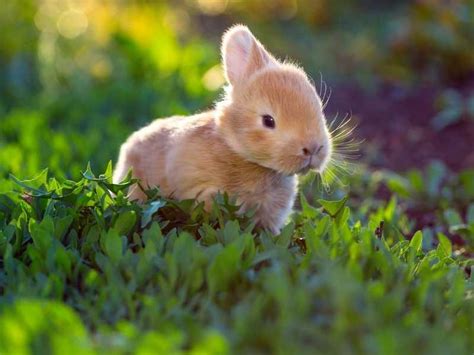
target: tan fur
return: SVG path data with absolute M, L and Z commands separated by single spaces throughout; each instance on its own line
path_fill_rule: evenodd
M 146 187 L 159 186 L 164 195 L 179 199 L 197 198 L 209 207 L 213 196 L 219 191 L 236 196 L 243 209 L 257 207 L 256 220 L 263 227 L 277 233 L 292 209 L 297 187 L 296 173 L 307 168 L 324 170 L 331 152 L 331 141 L 327 130 L 320 98 L 302 70 L 293 65 L 280 63 L 272 57 L 244 26 L 234 26 L 224 36 L 222 49 L 225 72 L 230 85 L 223 101 L 218 103 L 215 110 L 187 117 L 173 117 L 157 120 L 133 134 L 122 146 L 114 175 L 114 182 L 120 182 L 131 168 L 135 177 L 139 178 Z M 269 114 L 275 119 L 276 127 L 271 129 L 263 125 L 261 115 Z M 130 193 L 130 199 L 144 200 L 146 196 L 136 186 Z M 313 155 L 304 154 L 303 148 L 313 151 Z

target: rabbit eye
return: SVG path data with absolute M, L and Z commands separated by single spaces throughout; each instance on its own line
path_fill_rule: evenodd
M 271 115 L 265 114 L 266 115 L 262 115 L 262 122 L 265 127 L 273 129 L 274 127 L 275 129 L 275 121 L 273 117 Z

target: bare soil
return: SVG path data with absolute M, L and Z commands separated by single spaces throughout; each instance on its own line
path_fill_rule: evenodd
M 431 121 L 437 112 L 436 101 L 444 89 L 437 87 L 419 87 L 415 89 L 411 89 L 390 85 L 384 85 L 377 89 L 375 93 L 369 93 L 355 85 L 333 87 L 332 95 L 327 107 L 326 111 L 329 118 L 338 113 L 340 117 L 347 113 L 351 113 L 354 120 L 358 126 L 354 134 L 359 138 L 365 140 L 361 147 L 361 151 L 364 160 L 372 166 L 399 171 L 404 171 L 414 168 L 422 168 L 435 159 L 443 161 L 451 170 L 458 171 L 467 168 L 474 168 L 474 122 L 465 118 L 459 122 L 440 131 L 433 129 Z M 458 88 L 465 95 L 474 94 L 474 79 Z

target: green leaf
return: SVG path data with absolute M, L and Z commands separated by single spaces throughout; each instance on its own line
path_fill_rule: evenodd
M 54 234 L 57 239 L 61 240 L 65 235 L 72 223 L 74 219 L 75 218 L 71 215 L 67 215 L 67 216 L 61 218 L 57 218 L 55 221 L 54 228 Z
M 458 212 L 453 209 L 450 208 L 450 209 L 445 210 L 443 214 L 446 221 L 450 226 L 454 226 L 463 224 L 462 218 L 461 217 Z
M 144 209 L 142 213 L 141 224 L 141 228 L 145 228 L 151 221 L 153 216 L 158 210 L 166 205 L 166 201 L 164 200 L 158 200 L 150 203 L 148 207 Z
M 109 161 L 107 165 L 106 171 L 105 172 L 102 176 L 105 178 L 108 183 L 112 183 L 113 173 L 113 168 L 112 161 Z
M 199 233 L 201 237 L 201 242 L 202 244 L 207 246 L 212 245 L 218 242 L 216 230 L 212 228 L 209 224 L 203 224 L 199 230 Z
M 344 206 L 337 214 L 336 217 L 336 221 L 337 225 L 343 227 L 347 226 L 347 223 L 350 218 L 350 211 L 349 207 Z
M 423 177 L 421 171 L 417 170 L 412 170 L 407 173 L 407 176 L 409 180 L 409 181 L 414 190 L 418 192 L 419 193 L 423 192 L 425 186 L 425 182 Z
M 19 298 L 0 311 L 0 330 L 0 353 L 7 354 L 49 353 L 94 354 L 94 348 L 87 331 L 80 318 L 75 311 L 65 304 L 57 301 L 26 299 Z
M 20 180 L 14 176 L 15 175 L 10 174 L 10 178 L 14 181 L 14 183 L 23 188 L 33 197 L 48 197 L 52 195 L 54 191 L 48 191 L 46 188 L 48 173 L 48 169 L 44 169 L 41 173 L 34 178 L 29 180 Z
M 337 217 L 335 216 L 341 211 L 345 204 L 348 199 L 347 195 L 346 197 L 343 198 L 339 200 L 334 201 L 330 201 L 322 199 L 318 199 L 317 201 L 321 204 L 326 212 L 333 217 Z
M 398 174 L 392 173 L 388 174 L 388 172 L 385 177 L 387 185 L 390 190 L 395 193 L 401 197 L 408 197 L 413 193 L 411 183 L 410 185 L 410 180 Z
M 96 178 L 92 171 L 91 166 L 89 161 L 86 168 L 86 169 L 83 173 L 82 171 L 82 176 L 88 180 L 92 181 L 96 180 Z
M 428 166 L 427 171 L 427 181 L 426 181 L 428 196 L 435 197 L 439 195 L 442 183 L 447 174 L 447 168 L 442 162 L 438 161 L 434 161 Z
M 72 258 L 70 254 L 66 251 L 62 245 L 59 245 L 57 249 L 56 248 L 55 259 L 56 264 L 61 266 L 66 274 L 66 275 L 70 275 L 71 274 L 72 264 Z
M 224 246 L 225 245 L 227 245 L 231 243 L 235 240 L 240 237 L 240 229 L 239 222 L 237 221 L 227 221 L 225 225 L 224 229 L 221 233 L 223 237 Z
M 474 225 L 474 203 L 471 203 L 468 207 L 466 215 L 466 219 L 468 224 L 470 225 Z
M 442 233 L 438 233 L 438 239 L 439 241 L 438 250 L 442 256 L 447 257 L 451 257 L 452 253 L 452 245 L 450 240 Z
M 121 235 L 126 235 L 131 231 L 135 224 L 136 220 L 136 212 L 131 210 L 129 210 L 118 215 L 118 216 L 114 224 L 114 228 L 120 236 Z
M 469 169 L 471 170 L 466 170 L 459 173 L 459 179 L 462 185 L 462 187 L 465 193 L 465 197 L 472 200 L 474 199 L 474 169 Z
M 322 213 L 316 208 L 310 205 L 307 200 L 303 193 L 301 193 L 300 196 L 300 201 L 302 208 L 302 214 L 306 217 L 311 219 L 316 217 Z
M 417 231 L 413 236 L 409 243 L 410 247 L 414 249 L 416 252 L 420 252 L 422 247 L 423 238 L 423 234 L 421 231 Z
M 289 246 L 292 239 L 295 227 L 295 223 L 291 222 L 285 226 L 282 230 L 280 234 L 276 237 L 276 244 L 283 247 L 287 248 Z
M 442 109 L 432 120 L 432 126 L 437 130 L 441 130 L 450 125 L 456 122 L 461 119 L 463 111 L 464 104 L 462 95 L 457 91 L 452 89 L 448 89 L 443 92 L 440 98 Z
M 449 126 L 457 122 L 461 119 L 462 115 L 462 107 L 450 107 L 443 110 L 434 116 L 432 120 L 432 125 L 438 132 Z
M 34 222 L 34 220 L 30 220 L 30 224 L 29 228 L 30 230 L 31 236 L 35 245 L 42 253 L 46 253 L 52 243 L 54 235 L 54 224 L 53 219 L 49 216 L 47 216 L 39 223 Z
M 240 262 L 240 255 L 238 246 L 234 243 L 224 247 L 215 257 L 208 269 L 207 276 L 210 293 L 214 294 L 219 291 L 223 291 L 227 289 L 232 281 L 235 279 L 238 274 Z
M 162 240 L 163 238 L 162 232 L 159 223 L 157 222 L 153 222 L 148 229 L 147 229 L 142 232 L 142 237 L 145 244 L 146 245 L 149 240 L 155 240 L 153 241 Z
M 390 200 L 385 209 L 383 213 L 383 217 L 384 221 L 389 222 L 393 221 L 394 218 L 396 214 L 397 204 L 397 197 L 394 195 L 393 195 Z
M 122 255 L 123 250 L 122 245 L 122 240 L 120 234 L 115 229 L 111 229 L 107 232 L 102 234 L 101 239 L 102 244 L 104 247 L 104 251 L 106 255 L 110 257 L 111 260 L 115 263 L 119 261 Z

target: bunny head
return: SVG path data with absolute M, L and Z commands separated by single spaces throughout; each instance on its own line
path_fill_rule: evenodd
M 327 166 L 331 153 L 331 139 L 326 124 L 321 100 L 303 70 L 291 64 L 280 62 L 271 55 L 252 34 L 247 27 L 239 25 L 233 27 L 224 34 L 222 46 L 222 59 L 228 85 L 225 99 L 218 104 L 218 127 L 227 142 L 235 152 L 247 160 L 281 173 L 289 175 L 313 169 L 321 171 Z

